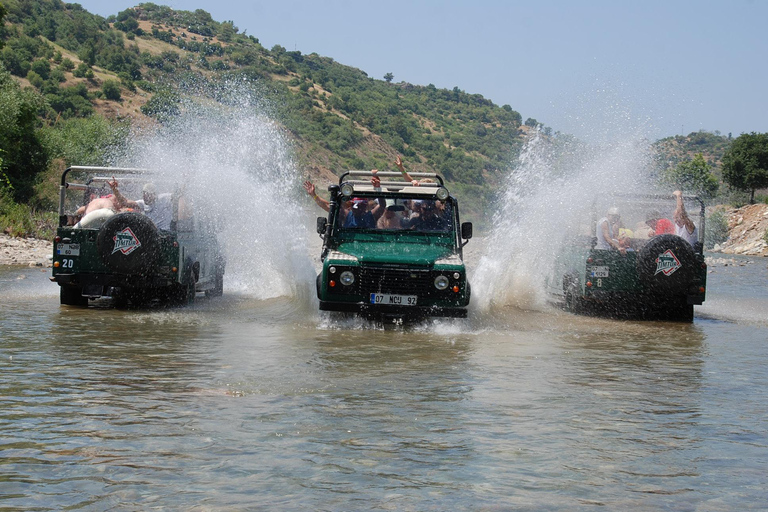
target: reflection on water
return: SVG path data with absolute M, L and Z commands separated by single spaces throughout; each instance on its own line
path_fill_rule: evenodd
M 762 507 L 768 451 L 768 361 L 764 326 L 700 318 L 691 325 L 617 321 L 580 317 L 553 310 L 523 311 L 499 306 L 462 321 L 435 321 L 413 326 L 383 326 L 359 322 L 338 322 L 318 314 L 298 298 L 259 299 L 230 293 L 220 300 L 201 300 L 191 308 L 138 311 L 61 307 L 45 273 L 0 269 L 0 397 L 0 507 L 17 510 L 106 509 L 230 510 L 234 509 L 319 510 L 581 510 L 603 505 L 608 510 L 750 509 Z

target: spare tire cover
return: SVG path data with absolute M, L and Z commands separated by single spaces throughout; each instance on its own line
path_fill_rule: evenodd
M 149 218 L 143 215 L 134 213 L 123 213 L 111 217 L 101 228 L 97 238 L 97 249 L 104 263 L 114 272 L 127 273 L 146 274 L 153 271 L 158 259 L 160 246 L 157 228 Z
M 655 236 L 647 242 L 639 252 L 637 261 L 639 277 L 649 291 L 671 294 L 683 294 L 687 292 L 687 288 L 695 275 L 695 267 L 696 263 L 693 249 L 690 244 L 679 236 L 668 234 Z

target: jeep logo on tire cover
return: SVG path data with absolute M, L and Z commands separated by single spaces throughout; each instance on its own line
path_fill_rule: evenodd
M 668 249 L 656 258 L 657 267 L 654 276 L 661 272 L 666 276 L 669 276 L 682 266 L 680 262 L 672 250 Z
M 140 241 L 129 227 L 127 227 L 116 233 L 113 239 L 115 245 L 111 254 L 119 251 L 124 255 L 130 254 L 142 245 Z

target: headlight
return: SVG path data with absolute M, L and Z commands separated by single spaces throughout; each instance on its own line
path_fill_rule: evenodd
M 336 267 L 332 266 L 330 267 L 329 268 L 329 273 L 334 274 L 336 273 Z
M 449 194 L 448 190 L 444 187 L 440 187 L 436 192 L 436 196 L 439 200 L 444 201 L 448 198 Z
M 355 280 L 355 278 L 354 274 L 350 271 L 345 271 L 340 274 L 339 279 L 342 285 L 347 286 L 349 286 L 353 284 Z
M 435 278 L 434 283 L 435 287 L 439 290 L 444 290 L 448 288 L 449 284 L 449 280 L 446 276 L 440 275 Z
M 354 186 L 348 183 L 344 183 L 341 187 L 340 191 L 343 196 L 348 197 L 352 196 L 354 192 Z

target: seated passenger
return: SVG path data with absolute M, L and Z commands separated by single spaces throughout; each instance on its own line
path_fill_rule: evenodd
M 143 199 L 133 201 L 126 198 L 117 190 L 117 182 L 113 181 L 113 189 L 115 196 L 122 207 L 134 208 L 148 216 L 160 230 L 170 230 L 171 222 L 173 218 L 173 211 L 172 194 L 168 193 L 158 194 L 154 183 L 146 183 L 143 188 Z
M 669 219 L 663 218 L 657 210 L 649 211 L 646 217 L 646 223 L 652 231 L 649 234 L 649 236 L 656 236 L 664 234 L 674 234 L 675 231 L 672 223 Z
M 405 207 L 401 204 L 397 204 L 392 198 L 385 201 L 387 205 L 382 216 L 378 219 L 376 227 L 379 229 L 403 229 L 403 214 Z
M 622 246 L 617 238 L 618 234 L 615 230 L 615 226 L 618 226 L 620 222 L 620 214 L 618 208 L 612 206 L 607 212 L 606 217 L 601 218 L 596 225 L 596 235 L 597 241 L 595 249 L 604 250 L 617 249 L 622 255 L 626 253 L 626 248 Z
M 438 206 L 435 201 L 427 200 L 421 201 L 420 214 L 415 214 L 408 220 L 403 222 L 404 228 L 411 228 L 417 231 L 442 231 L 446 230 L 449 224 L 438 210 Z
M 371 229 L 375 228 L 378 220 L 383 213 L 384 208 L 381 203 L 384 200 L 380 200 L 373 208 L 369 210 L 369 200 L 364 198 L 354 198 L 352 207 L 344 219 L 343 224 L 343 228 L 366 228 Z

